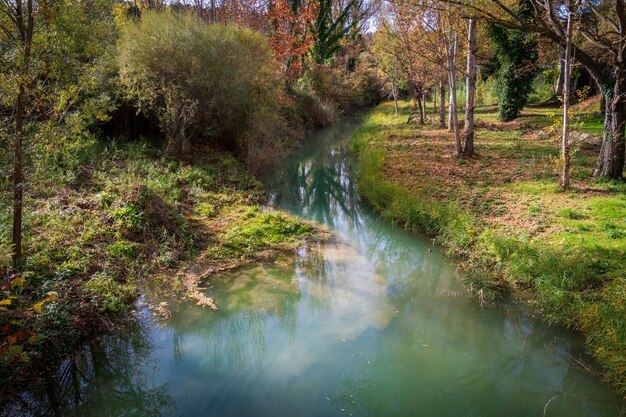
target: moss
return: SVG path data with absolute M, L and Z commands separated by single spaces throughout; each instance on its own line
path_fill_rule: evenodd
M 223 246 L 234 251 L 234 253 L 244 255 L 252 255 L 256 252 L 264 248 L 292 242 L 298 239 L 302 239 L 310 235 L 313 230 L 311 226 L 307 225 L 296 219 L 281 213 L 269 211 L 263 211 L 258 207 L 254 206 L 245 208 L 239 217 L 237 223 L 227 230 L 222 236 L 222 242 Z

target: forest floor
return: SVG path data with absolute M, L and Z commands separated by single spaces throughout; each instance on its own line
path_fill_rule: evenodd
M 70 353 L 85 340 L 123 325 L 140 292 L 179 294 L 209 308 L 217 308 L 212 300 L 204 296 L 199 285 L 204 278 L 215 272 L 270 258 L 302 245 L 309 239 L 321 239 L 320 231 L 308 224 L 279 212 L 266 209 L 262 206 L 266 199 L 262 186 L 244 167 L 229 154 L 209 149 L 196 151 L 193 161 L 182 162 L 166 157 L 163 152 L 145 143 L 120 145 L 96 141 L 85 150 L 85 161 L 76 161 L 76 167 L 38 179 L 35 189 L 40 190 L 26 201 L 25 265 L 23 273 L 14 275 L 2 284 L 0 298 L 0 376 L 4 382 L 0 397 L 6 399 L 6 390 L 15 388 L 14 380 L 32 377 L 33 373 Z M 10 212 L 1 219 L 3 229 L 10 229 Z M 154 309 L 163 314 L 164 306 L 157 304 Z
M 359 187 L 364 196 L 382 216 L 413 231 L 430 235 L 452 252 L 462 257 L 469 272 L 469 287 L 483 301 L 488 301 L 502 288 L 527 290 L 531 300 L 550 322 L 557 322 L 579 330 L 585 334 L 588 348 L 604 369 L 606 378 L 626 394 L 626 183 L 595 180 L 591 175 L 598 149 L 588 145 L 575 149 L 572 160 L 572 189 L 566 192 L 559 191 L 559 168 L 558 107 L 528 107 L 518 120 L 506 123 L 498 122 L 496 107 L 477 108 L 476 156 L 458 160 L 453 157 L 453 133 L 434 127 L 435 116 L 429 112 L 430 125 L 406 124 L 410 108 L 407 102 L 401 104 L 401 114 L 395 117 L 392 103 L 384 103 L 371 112 L 353 138 L 353 149 L 361 161 Z M 590 100 L 575 108 L 578 131 L 601 135 L 602 120 L 597 114 L 597 102 Z

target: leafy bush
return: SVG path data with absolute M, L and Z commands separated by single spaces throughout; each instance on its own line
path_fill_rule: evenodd
M 142 111 L 157 118 L 166 136 L 168 152 L 179 156 L 188 155 L 193 142 L 211 138 L 220 145 L 245 156 L 250 142 L 271 142 L 286 132 L 286 123 L 280 114 L 279 85 L 274 73 L 271 51 L 265 38 L 260 34 L 232 25 L 208 25 L 191 15 L 166 12 L 144 12 L 138 22 L 128 21 L 122 24 L 122 33 L 117 56 L 120 81 L 125 94 L 136 102 Z
M 375 72 L 371 71 L 365 64 L 359 65 L 352 71 L 348 71 L 344 68 L 327 64 L 319 64 L 310 66 L 298 83 L 298 87 L 303 91 L 320 98 L 334 107 L 336 112 L 342 112 L 354 107 L 360 107 L 376 103 L 379 99 L 379 87 Z

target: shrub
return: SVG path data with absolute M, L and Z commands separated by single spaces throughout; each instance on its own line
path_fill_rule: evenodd
M 369 69 L 365 64 L 359 65 L 352 71 L 348 71 L 344 68 L 327 64 L 320 64 L 309 67 L 297 85 L 303 91 L 317 97 L 323 97 L 325 102 L 329 103 L 335 108 L 335 112 L 343 112 L 353 107 L 360 107 L 376 103 L 380 99 L 378 82 L 374 72 Z
M 191 15 L 166 12 L 145 12 L 137 23 L 130 21 L 122 23 L 122 33 L 117 56 L 120 82 L 126 96 L 135 101 L 143 113 L 157 118 L 166 138 L 166 148 L 169 153 L 181 156 L 189 154 L 192 143 L 211 138 L 223 147 L 245 156 L 250 142 L 271 141 L 275 134 L 283 134 L 285 122 L 279 113 L 279 85 L 274 73 L 270 47 L 262 35 L 233 25 L 208 25 Z

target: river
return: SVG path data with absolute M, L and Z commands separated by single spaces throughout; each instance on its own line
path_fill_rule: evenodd
M 23 394 L 23 407 L 13 413 L 92 416 L 409 416 L 541 417 L 620 416 L 623 404 L 612 389 L 584 370 L 588 361 L 578 334 L 540 322 L 522 303 L 508 302 L 496 308 L 483 308 L 465 294 L 459 282 L 457 264 L 424 238 L 416 237 L 380 221 L 358 196 L 353 173 L 357 166 L 348 153 L 350 134 L 360 121 L 348 118 L 316 133 L 266 181 L 271 206 L 331 228 L 338 238 L 331 243 L 311 245 L 269 264 L 257 265 L 213 277 L 206 292 L 216 300 L 219 310 L 212 311 L 185 301 L 170 300 L 171 319 L 164 324 L 154 319 L 141 304 L 137 309 L 141 319 L 134 330 L 93 343 L 51 376 L 47 387 Z

